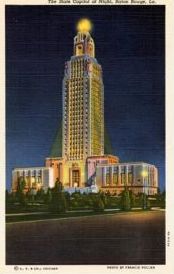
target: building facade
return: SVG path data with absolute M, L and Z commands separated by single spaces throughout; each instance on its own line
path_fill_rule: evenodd
M 31 167 L 29 168 L 17 168 L 13 169 L 12 174 L 12 192 L 16 192 L 20 181 L 24 180 L 25 182 L 24 192 L 27 192 L 31 190 L 32 189 L 36 191 L 42 189 L 46 191 L 49 187 L 50 188 L 54 187 L 53 170 L 51 167 Z
M 158 172 L 157 168 L 153 165 L 141 162 L 125 163 L 111 164 L 107 165 L 105 164 L 99 164 L 96 168 L 96 184 L 102 191 L 107 192 L 119 194 L 126 188 L 133 191 L 135 194 L 142 193 L 142 192 L 148 195 L 153 195 L 157 193 L 158 183 Z

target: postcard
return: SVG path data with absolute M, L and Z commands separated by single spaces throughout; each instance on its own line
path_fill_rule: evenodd
M 173 161 L 174 149 L 172 121 L 174 117 L 173 106 L 173 35 L 172 13 L 174 9 L 173 1 L 145 0 L 64 0 L 17 1 L 5 1 L 1 6 L 1 89 L 1 166 L 1 246 L 0 273 L 167 273 L 174 273 L 173 254 L 173 235 L 174 231 L 172 215 L 174 189 L 173 182 Z

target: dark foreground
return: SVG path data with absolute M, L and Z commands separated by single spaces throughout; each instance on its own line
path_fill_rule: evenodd
M 6 259 L 6 263 L 14 265 L 19 264 L 59 265 L 64 264 L 119 264 L 165 264 L 165 212 L 141 212 L 139 213 L 127 213 L 101 216 L 79 217 L 75 219 L 57 220 L 51 220 L 39 222 L 7 224 Z

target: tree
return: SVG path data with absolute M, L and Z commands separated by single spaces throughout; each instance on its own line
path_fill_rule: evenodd
M 23 178 L 19 178 L 17 187 L 16 196 L 18 202 L 22 205 L 26 205 L 26 198 L 24 193 L 24 189 L 26 185 L 26 183 L 24 179 Z
M 158 205 L 162 207 L 162 208 L 166 208 L 165 207 L 166 194 L 165 190 L 162 192 L 159 190 L 157 195 L 157 199 Z
M 141 193 L 140 196 L 140 206 L 141 206 L 143 210 L 150 209 L 150 200 L 149 202 L 147 194 L 143 193 Z
M 161 191 L 159 187 L 157 189 L 157 195 L 161 196 L 159 195 L 161 195 Z
M 44 200 L 45 204 L 49 205 L 51 203 L 52 197 L 52 192 L 50 188 L 48 188 L 47 191 L 44 196 Z
M 18 179 L 18 182 L 17 191 L 19 191 L 23 192 L 25 188 L 26 184 L 26 183 L 25 179 L 21 177 L 21 178 Z
M 166 194 L 165 189 L 161 194 L 161 207 L 164 208 L 165 208 L 166 198 Z
M 131 202 L 129 192 L 127 188 L 125 188 L 125 189 L 121 194 L 121 201 L 120 199 L 121 204 L 121 206 L 120 204 L 122 210 L 127 211 L 131 210 Z
M 66 200 L 66 204 L 69 209 L 70 206 L 71 196 L 69 192 L 64 192 L 64 195 Z
M 8 190 L 6 188 L 5 195 L 6 202 L 7 204 L 10 196 Z
M 62 213 L 66 212 L 67 206 L 67 205 L 64 192 L 63 191 L 63 186 L 61 182 L 57 179 L 55 183 L 55 187 L 52 190 L 52 192 L 50 204 L 50 210 L 53 212 L 58 213 Z
M 8 191 L 7 189 L 5 193 L 5 197 L 6 207 L 7 207 L 11 201 L 11 196 L 9 192 Z
M 100 196 L 105 207 L 107 204 L 107 197 L 105 193 L 103 191 L 102 193 L 101 191 Z
M 43 189 L 39 189 L 36 194 L 36 200 L 41 201 L 39 200 L 43 201 L 44 199 L 45 194 Z

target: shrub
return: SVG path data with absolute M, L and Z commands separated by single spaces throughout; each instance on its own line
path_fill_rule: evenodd
M 104 208 L 104 204 L 100 196 L 101 195 L 96 195 L 96 196 L 93 201 L 93 210 L 96 212 L 103 212 L 105 207 Z
M 52 196 L 50 203 L 50 204 L 49 208 L 51 212 L 58 213 L 65 213 L 67 208 L 66 200 L 63 192 L 61 193 L 53 193 Z
M 131 191 L 129 191 L 130 200 L 130 204 L 131 208 L 135 206 L 136 204 L 136 198 L 135 194 Z

